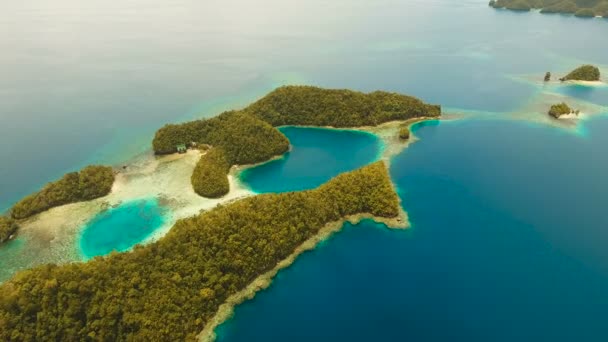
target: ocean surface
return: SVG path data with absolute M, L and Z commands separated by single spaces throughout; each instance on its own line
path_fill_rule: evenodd
M 608 118 L 589 121 L 586 134 L 517 121 L 466 120 L 419 126 L 414 133 L 421 139 L 392 160 L 391 173 L 413 225 L 409 230 L 391 230 L 370 220 L 355 226 L 347 224 L 344 230 L 322 243 L 316 250 L 304 254 L 289 268 L 280 272 L 270 288 L 236 308 L 235 316 L 216 330 L 220 341 L 516 341 L 606 341 L 608 337 L 608 219 L 604 205 L 608 202 L 608 185 L 604 176 L 608 168 L 607 139 Z
M 114 251 L 122 252 L 130 249 L 136 244 L 140 243 L 150 236 L 154 231 L 162 226 L 164 222 L 164 211 L 156 199 L 144 199 L 121 204 L 121 205 L 115 208 L 111 208 L 97 215 L 81 229 L 82 233 L 79 243 L 81 251 L 85 259 L 89 259 L 96 256 L 102 256 Z
M 284 157 L 253 168 L 245 169 L 239 176 L 241 182 L 247 187 L 257 193 L 296 191 L 315 188 L 341 173 L 351 171 L 370 163 L 378 158 L 383 148 L 381 140 L 375 135 L 359 131 L 345 130 L 332 130 L 317 128 L 283 127 L 279 130 L 285 134 L 290 141 L 291 149 Z
M 216 115 L 222 111 L 243 106 L 282 84 L 304 84 L 369 91 L 379 89 L 406 93 L 443 106 L 445 111 L 465 114 L 462 120 L 418 124 L 414 133 L 421 139 L 392 159 L 391 174 L 414 227 L 399 232 L 368 221 L 346 228 L 303 256 L 276 278 L 271 287 L 237 308 L 235 316 L 218 329 L 219 341 L 311 340 L 454 341 L 608 341 L 608 215 L 603 204 L 608 203 L 608 118 L 604 115 L 573 125 L 549 125 L 545 115 L 529 108 L 559 100 L 603 107 L 608 115 L 608 88 L 540 83 L 547 70 L 557 77 L 582 64 L 596 64 L 608 76 L 608 21 L 601 19 L 583 20 L 569 16 L 510 12 L 488 8 L 486 0 L 412 0 L 260 1 L 128 0 L 124 1 L 28 0 L 4 3 L 0 29 L 0 212 L 47 182 L 94 162 L 120 166 L 149 150 L 154 131 L 165 124 Z M 311 149 L 297 147 L 284 158 L 245 172 L 245 183 L 259 193 L 311 188 L 338 172 L 375 160 L 382 146 L 370 135 L 284 128 L 293 143 L 299 139 Z M 124 248 L 118 240 L 143 241 L 160 219 L 172 214 L 147 201 L 143 217 L 127 203 L 95 219 L 67 240 L 93 255 Z M 0 268 L 4 275 L 23 266 L 16 259 L 25 253 L 32 259 L 38 251 L 20 238 L 0 247 Z M 347 154 L 339 146 L 356 146 L 362 155 Z M 110 239 L 84 238 L 93 233 Z
M 487 112 L 506 112 L 516 110 L 536 96 L 542 88 L 516 80 L 518 75 L 532 75 L 541 79 L 546 71 L 552 71 L 556 77 L 583 63 L 607 64 L 605 39 L 608 28 L 606 20 L 582 20 L 568 16 L 501 11 L 488 8 L 486 0 L 378 1 L 352 0 L 287 2 L 276 0 L 247 1 L 141 0 L 78 1 L 24 0 L 5 3 L 0 21 L 0 156 L 0 212 L 46 183 L 91 163 L 109 163 L 118 165 L 149 149 L 155 130 L 165 124 L 216 115 L 223 110 L 243 106 L 281 84 L 304 84 L 369 91 L 380 89 L 407 93 L 446 107 Z

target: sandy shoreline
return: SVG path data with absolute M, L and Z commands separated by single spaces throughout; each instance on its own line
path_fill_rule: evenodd
M 72 262 L 79 262 L 85 259 L 80 248 L 79 240 L 82 233 L 82 229 L 88 221 L 109 208 L 118 206 L 123 203 L 145 199 L 156 198 L 161 206 L 169 210 L 165 223 L 140 243 L 145 244 L 158 240 L 168 232 L 177 220 L 195 215 L 204 210 L 210 209 L 221 203 L 232 201 L 255 194 L 240 184 L 235 174 L 229 174 L 230 192 L 219 199 L 209 199 L 201 197 L 194 192 L 189 179 L 202 153 L 197 150 L 191 150 L 184 154 L 175 154 L 163 156 L 155 156 L 150 153 L 138 156 L 122 167 L 118 168 L 115 181 L 109 195 L 94 200 L 69 204 L 53 208 L 19 222 L 20 226 L 15 238 L 25 243 L 23 247 L 18 249 L 7 249 L 3 262 L 3 269 L 0 273 L 0 282 L 10 278 L 17 271 L 48 263 L 62 264 Z
M 400 215 L 395 218 L 382 218 L 367 214 L 360 214 L 348 216 L 341 220 L 328 223 L 318 231 L 318 233 L 308 239 L 300 245 L 286 258 L 277 263 L 276 266 L 269 271 L 259 276 L 242 290 L 232 295 L 219 307 L 217 312 L 207 323 L 205 327 L 197 337 L 200 342 L 213 342 L 216 338 L 215 329 L 233 315 L 235 307 L 240 304 L 255 297 L 256 293 L 269 287 L 273 279 L 279 271 L 288 267 L 302 254 L 307 251 L 313 250 L 321 241 L 325 240 L 335 233 L 341 230 L 346 222 L 356 224 L 365 219 L 370 219 L 383 224 L 392 229 L 407 229 L 410 225 L 405 211 L 401 210 Z
M 605 82 L 601 81 L 583 81 L 573 80 L 570 80 L 561 82 L 562 84 L 569 85 L 579 85 L 593 87 L 604 87 L 608 86 Z

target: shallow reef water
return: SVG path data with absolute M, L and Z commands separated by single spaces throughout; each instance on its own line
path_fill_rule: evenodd
M 165 212 L 156 199 L 145 199 L 128 202 L 120 205 L 114 208 L 110 208 L 100 213 L 87 223 L 83 229 L 80 241 L 80 246 L 85 259 L 105 255 L 113 251 L 123 252 L 142 242 L 164 224 L 165 220 Z

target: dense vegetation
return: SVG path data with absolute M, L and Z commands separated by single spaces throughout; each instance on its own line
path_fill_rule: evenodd
M 490 6 L 496 8 L 504 8 L 512 10 L 521 10 L 540 9 L 542 13 L 553 13 L 574 14 L 579 17 L 592 17 L 599 16 L 608 17 L 608 0 L 491 0 L 489 3 Z
M 104 166 L 87 166 L 79 172 L 74 172 L 64 175 L 62 179 L 48 184 L 39 192 L 29 195 L 14 205 L 11 211 L 11 216 L 15 219 L 23 219 L 54 207 L 70 203 L 90 200 L 107 195 L 111 190 L 114 180 L 114 174 L 112 168 Z
M 425 116 L 435 117 L 440 115 L 441 111 L 440 106 L 426 104 L 417 98 L 400 94 L 378 91 L 367 94 L 349 90 L 325 89 L 309 86 L 285 86 L 275 90 L 246 108 L 245 111 L 249 112 L 274 126 L 291 125 L 346 127 L 373 126 L 390 121 L 407 119 Z
M 255 196 L 212 209 L 197 216 L 178 221 L 165 237 L 153 244 L 137 247 L 131 252 L 112 255 L 87 262 L 60 266 L 50 265 L 21 272 L 8 282 L 0 286 L 0 341 L 27 341 L 42 340 L 65 341 L 177 341 L 194 338 L 227 297 L 242 289 L 258 276 L 271 269 L 294 251 L 295 247 L 314 235 L 326 224 L 356 213 L 368 213 L 382 217 L 394 217 L 398 215 L 398 201 L 384 164 L 379 162 L 364 168 L 338 176 L 315 190 Z
M 230 111 L 209 119 L 199 120 L 181 124 L 166 125 L 157 132 L 153 141 L 153 148 L 156 153 L 175 153 L 178 145 L 183 144 L 187 145 L 198 144 L 211 145 L 213 149 L 200 159 L 191 178 L 192 185 L 195 191 L 202 196 L 216 198 L 226 194 L 229 190 L 227 174 L 231 165 L 238 165 L 259 163 L 286 152 L 289 148 L 289 141 L 280 131 L 263 121 L 246 112 L 240 111 Z
M 406 126 L 402 127 L 401 127 L 399 131 L 399 138 L 403 140 L 405 140 L 409 139 L 410 135 L 410 131 L 408 127 Z
M 575 111 L 568 106 L 567 104 L 562 102 L 558 104 L 552 105 L 548 113 L 550 115 L 556 118 L 558 118 L 563 115 L 572 114 L 570 113 L 579 114 L 579 110 Z
M 208 157 L 201 158 L 191 179 L 196 192 L 205 197 L 220 197 L 229 191 L 227 176 L 230 166 L 259 163 L 286 152 L 289 147 L 288 139 L 273 126 L 294 125 L 345 127 L 372 126 L 389 121 L 406 119 L 424 116 L 439 116 L 441 112 L 440 106 L 427 104 L 416 98 L 400 94 L 378 91 L 367 94 L 348 90 L 335 90 L 306 86 L 285 86 L 275 90 L 243 110 L 226 112 L 217 117 L 180 124 L 167 125 L 157 131 L 153 143 L 153 148 L 156 154 L 174 153 L 179 145 L 207 144 L 220 149 Z M 201 165 L 210 161 L 213 165 Z M 223 151 L 223 158 L 218 155 Z
M 17 224 L 12 218 L 4 216 L 0 216 L 0 243 L 7 241 L 11 235 L 15 233 L 15 232 L 18 228 Z
M 588 81 L 600 81 L 600 69 L 592 65 L 584 65 L 577 68 L 564 77 L 559 80 L 565 81 L 569 80 Z
M 227 176 L 230 166 L 226 159 L 224 151 L 220 148 L 212 148 L 203 155 L 197 164 L 191 177 L 191 182 L 196 193 L 204 197 L 211 198 L 218 198 L 229 192 L 229 184 Z

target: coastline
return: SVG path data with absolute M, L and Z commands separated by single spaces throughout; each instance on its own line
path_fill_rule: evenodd
M 4 257 L 3 270 L 0 274 L 0 283 L 12 278 L 19 271 L 47 263 L 62 264 L 72 262 L 81 262 L 87 259 L 80 249 L 79 241 L 86 223 L 108 208 L 119 206 L 124 203 L 144 199 L 157 198 L 161 207 L 166 208 L 165 222 L 138 244 L 147 244 L 162 238 L 171 228 L 177 220 L 195 215 L 201 211 L 210 209 L 218 205 L 256 194 L 240 185 L 236 177 L 229 174 L 230 192 L 219 199 L 209 199 L 198 196 L 193 190 L 190 181 L 190 177 L 201 154 L 196 150 L 189 150 L 188 153 L 157 156 L 150 153 L 140 155 L 128 162 L 114 168 L 118 171 L 110 194 L 94 200 L 68 204 L 50 209 L 19 222 L 20 227 L 13 240 L 24 241 L 24 248 L 8 250 Z
M 608 84 L 602 81 L 592 81 L 572 80 L 566 80 L 568 81 L 563 81 L 562 84 L 569 85 L 577 85 L 591 87 L 604 87 L 608 86 Z
M 375 126 L 363 126 L 340 128 L 329 126 L 288 125 L 278 127 L 292 127 L 318 129 L 324 129 L 340 131 L 357 131 L 372 134 L 379 138 L 382 144 L 377 160 L 383 160 L 389 167 L 391 158 L 405 150 L 411 144 L 419 139 L 412 133 L 409 139 L 403 140 L 398 137 L 399 129 L 405 126 L 409 129 L 415 124 L 426 121 L 443 120 L 444 114 L 441 115 L 436 117 L 418 117 L 405 120 L 396 120 L 385 122 Z M 260 165 L 279 158 L 274 158 L 265 162 L 258 164 L 239 167 L 239 172 L 247 168 Z
M 314 250 L 319 243 L 329 238 L 335 233 L 340 231 L 346 222 L 356 224 L 366 219 L 371 219 L 376 222 L 384 224 L 388 229 L 407 229 L 410 225 L 407 215 L 400 204 L 400 214 L 394 218 L 386 218 L 378 217 L 365 213 L 347 216 L 341 220 L 330 222 L 323 227 L 314 235 L 295 248 L 293 252 L 286 258 L 277 263 L 274 268 L 260 275 L 256 278 L 248 285 L 240 291 L 228 297 L 224 303 L 220 305 L 217 311 L 214 315 L 207 323 L 203 330 L 197 336 L 197 340 L 201 342 L 211 342 L 215 341 L 217 337 L 215 331 L 217 327 L 232 317 L 236 306 L 248 300 L 253 299 L 258 292 L 267 288 L 271 285 L 272 281 L 279 271 L 292 265 L 299 256 L 305 252 Z

